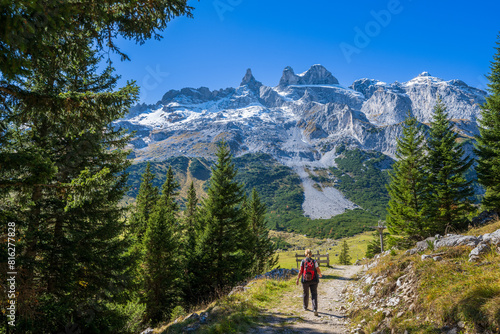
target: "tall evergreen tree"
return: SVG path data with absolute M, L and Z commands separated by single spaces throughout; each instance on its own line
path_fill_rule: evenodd
M 198 221 L 198 200 L 196 192 L 194 187 L 194 183 L 191 182 L 187 195 L 187 199 L 186 208 L 184 212 L 184 223 L 183 221 L 184 228 L 185 242 L 186 254 L 193 254 L 195 250 L 196 246 L 196 234 L 199 230 Z
M 339 264 L 344 265 L 350 265 L 351 263 L 351 257 L 349 253 L 349 247 L 346 240 L 343 241 L 345 242 L 343 242 L 339 256 Z
M 481 118 L 478 119 L 480 135 L 476 137 L 477 142 L 475 152 L 478 157 L 476 169 L 478 176 L 479 183 L 483 185 L 486 190 L 482 203 L 486 209 L 493 209 L 500 213 L 500 114 L 500 36 L 497 42 L 496 52 L 490 66 L 491 72 L 488 77 L 489 83 L 489 94 L 486 98 L 486 102 L 481 109 Z
M 260 198 L 255 188 L 253 188 L 250 199 L 246 205 L 246 214 L 248 218 L 250 231 L 254 240 L 249 243 L 250 249 L 253 254 L 254 269 L 253 270 L 255 274 L 260 274 L 276 265 L 278 258 L 274 255 L 275 251 L 275 246 L 269 238 L 269 232 L 267 228 L 267 223 L 265 219 L 266 209 L 265 204 L 261 202 Z
M 136 201 L 136 205 L 135 210 L 130 220 L 130 224 L 134 233 L 137 237 L 138 241 L 142 243 L 142 238 L 147 228 L 147 224 L 159 198 L 159 191 L 157 187 L 152 184 L 155 176 L 151 171 L 151 164 L 148 162 L 144 173 L 142 174 L 140 187 Z
M 405 236 L 407 239 L 419 241 L 425 239 L 430 233 L 429 229 L 426 225 L 426 219 L 425 215 L 427 202 L 426 197 L 428 192 L 427 181 L 425 170 L 425 138 L 416 118 L 408 114 L 402 129 L 402 137 L 397 139 L 396 160 L 390 173 L 390 183 L 386 186 L 390 198 L 387 209 L 388 213 L 386 219 L 389 232 L 393 234 Z
M 178 189 L 180 186 L 179 182 L 175 178 L 175 177 L 172 169 L 170 165 L 166 175 L 166 179 L 162 187 L 161 204 L 167 207 L 171 212 L 177 213 L 179 209 L 179 206 L 175 199 L 175 197 L 179 195 Z
M 153 37 L 161 37 L 157 34 L 173 17 L 191 13 L 186 1 L 148 0 L 144 2 L 102 1 L 91 0 L 77 3 L 54 0 L 42 1 L 1 1 L 0 59 L 0 222 L 14 221 L 21 240 L 16 244 L 18 272 L 23 276 L 17 288 L 21 293 L 17 298 L 19 314 L 16 331 L 27 333 L 43 333 L 64 331 L 65 326 L 76 324 L 79 332 L 124 332 L 112 326 L 117 325 L 116 310 L 110 303 L 122 301 L 127 295 L 122 291 L 128 281 L 131 260 L 123 253 L 130 244 L 124 222 L 124 210 L 118 205 L 125 191 L 127 159 L 124 148 L 129 138 L 110 124 L 123 116 L 138 96 L 138 88 L 132 83 L 116 91 L 117 78 L 110 66 L 103 70 L 99 63 L 111 50 L 127 58 L 113 42 L 118 35 L 141 42 Z
M 96 74 L 99 58 L 94 51 L 86 50 L 84 59 L 72 59 L 72 54 L 60 55 L 63 60 L 57 67 L 53 58 L 40 65 L 37 75 L 26 79 L 32 93 L 88 96 L 88 101 L 75 105 L 64 106 L 48 101 L 39 105 L 11 105 L 25 119 L 13 120 L 9 130 L 11 141 L 0 147 L 2 159 L 22 160 L 29 157 L 18 170 L 2 169 L 0 182 L 5 186 L 0 205 L 15 213 L 18 231 L 23 241 L 18 244 L 19 271 L 23 273 L 23 280 L 18 289 L 25 291 L 18 299 L 19 308 L 26 311 L 17 326 L 19 330 L 29 333 L 55 331 L 75 321 L 86 332 L 96 331 L 104 316 L 111 318 L 113 311 L 107 310 L 105 301 L 120 300 L 119 292 L 111 297 L 112 287 L 125 286 L 129 260 L 124 256 L 130 241 L 124 227 L 124 210 L 118 204 L 125 192 L 127 174 L 123 172 L 129 164 L 126 159 L 127 153 L 124 148 L 130 137 L 111 125 L 111 121 L 123 116 L 137 95 L 137 89 L 130 85 L 114 93 L 108 92 L 115 86 L 117 78 L 112 76 L 109 68 L 101 74 Z M 87 313 L 91 311 L 95 315 L 91 320 Z M 59 308 L 61 312 L 48 312 Z M 29 118 L 36 113 L 39 117 Z M 81 130 L 75 133 L 75 127 Z
M 181 303 L 182 287 L 184 272 L 181 266 L 181 259 L 178 253 L 179 243 L 175 228 L 176 220 L 174 213 L 169 207 L 159 204 L 150 218 L 148 223 L 148 227 L 144 237 L 144 288 L 144 301 L 146 305 L 146 320 L 156 323 L 163 321 L 167 321 L 173 308 Z
M 180 248 L 180 233 L 177 220 L 178 206 L 176 199 L 178 192 L 179 184 L 175 178 L 171 167 L 169 167 L 162 189 L 162 193 L 148 222 L 148 226 L 144 240 L 144 261 L 145 265 L 144 276 L 144 287 L 147 318 L 155 323 L 161 321 L 168 320 L 172 309 L 181 302 L 182 284 L 184 280 L 184 263 Z
M 201 219 L 200 234 L 197 244 L 197 255 L 199 262 L 196 275 L 199 280 L 198 288 L 202 291 L 213 294 L 222 291 L 247 277 L 250 270 L 246 252 L 249 237 L 248 221 L 241 207 L 243 196 L 242 186 L 234 180 L 237 174 L 237 170 L 232 162 L 232 158 L 229 147 L 225 142 L 218 142 L 217 160 L 213 167 L 206 198 L 203 200 L 200 212 Z
M 439 233 L 444 233 L 448 228 L 461 229 L 466 223 L 466 216 L 470 210 L 471 206 L 469 199 L 473 194 L 471 186 L 471 181 L 467 181 L 464 176 L 465 172 L 469 169 L 473 162 L 471 158 L 465 155 L 462 145 L 458 139 L 458 134 L 453 131 L 453 125 L 448 118 L 445 106 L 439 98 L 435 107 L 430 129 L 427 148 L 428 152 L 428 160 L 427 164 L 429 175 L 430 199 L 429 197 L 428 217 L 431 224 L 429 227 L 430 234 Z

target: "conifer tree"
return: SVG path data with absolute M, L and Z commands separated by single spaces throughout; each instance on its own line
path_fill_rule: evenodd
M 130 242 L 124 223 L 125 208 L 119 208 L 119 202 L 125 193 L 127 174 L 123 172 L 129 165 L 124 148 L 130 137 L 112 126 L 111 121 L 123 116 L 137 95 L 137 89 L 130 85 L 115 92 L 110 92 L 117 80 L 109 68 L 100 74 L 96 74 L 100 58 L 91 50 L 83 50 L 79 60 L 72 59 L 73 54 L 60 54 L 61 62 L 56 65 L 55 59 L 46 59 L 35 74 L 26 78 L 25 82 L 34 93 L 81 97 L 86 96 L 88 100 L 76 105 L 61 105 L 50 100 L 38 105 L 10 105 L 24 119 L 11 119 L 8 144 L 0 146 L 0 161 L 11 161 L 1 169 L 0 183 L 3 190 L 0 200 L 2 206 L 15 214 L 18 232 L 22 237 L 22 242 L 18 244 L 19 271 L 23 273 L 23 280 L 18 289 L 25 292 L 18 298 L 18 306 L 27 311 L 17 325 L 18 330 L 25 332 L 56 332 L 74 322 L 80 324 L 81 331 L 94 332 L 96 324 L 106 316 L 111 322 L 115 312 L 109 309 L 111 299 L 116 302 L 120 300 L 120 292 L 110 293 L 114 288 L 128 284 L 128 267 L 132 262 L 125 254 Z M 90 321 L 82 310 L 91 310 L 95 315 Z M 10 165 L 14 160 L 20 163 L 15 170 Z M 57 308 L 62 312 L 45 312 Z
M 172 169 L 170 165 L 166 175 L 166 179 L 162 187 L 161 204 L 167 207 L 171 212 L 177 213 L 179 209 L 179 206 L 175 199 L 175 197 L 179 195 L 178 189 L 180 186 L 178 182 L 175 177 Z
M 481 117 L 478 121 L 480 135 L 476 137 L 477 142 L 475 152 L 478 157 L 476 169 L 479 182 L 486 190 L 482 203 L 485 209 L 493 209 L 500 213 L 500 114 L 500 36 L 497 42 L 496 52 L 490 67 L 491 72 L 488 77 L 489 83 L 489 94 L 486 98 L 486 102 L 481 109 Z
M 18 270 L 22 275 L 22 281 L 18 281 L 18 309 L 24 313 L 16 324 L 16 331 L 28 333 L 60 333 L 70 328 L 75 332 L 124 332 L 114 327 L 120 322 L 115 316 L 118 310 L 112 303 L 125 301 L 127 295 L 123 290 L 127 285 L 131 260 L 124 252 L 130 244 L 124 221 L 125 210 L 118 205 L 126 189 L 127 153 L 124 148 L 130 137 L 112 126 L 112 122 L 123 117 L 138 95 L 138 87 L 133 83 L 128 83 L 122 88 L 116 89 L 117 79 L 111 66 L 103 70 L 101 60 L 112 51 L 127 59 L 114 42 L 118 35 L 141 43 L 152 37 L 160 38 L 159 32 L 172 18 L 191 13 L 186 1 L 148 0 L 144 2 L 102 1 L 89 0 L 84 2 L 19 0 L 1 2 L 0 65 L 0 222 L 14 221 L 20 239 L 16 246 Z
M 186 254 L 193 254 L 195 250 L 196 244 L 196 234 L 199 229 L 198 224 L 198 200 L 196 192 L 194 187 L 194 183 L 191 182 L 187 195 L 187 199 L 186 208 L 184 212 L 184 227 Z
M 181 266 L 181 259 L 178 253 L 179 246 L 178 237 L 175 233 L 175 226 L 176 220 L 173 212 L 167 206 L 159 204 L 149 219 L 148 226 L 144 238 L 144 284 L 143 288 L 144 292 L 144 301 L 146 305 L 146 320 L 155 323 L 162 321 L 168 321 L 172 309 L 181 302 L 182 288 L 182 282 L 184 275 L 184 271 Z
M 152 184 L 155 176 L 151 171 L 151 164 L 148 162 L 144 173 L 142 174 L 140 187 L 136 201 L 136 206 L 135 211 L 132 216 L 130 222 L 131 227 L 139 242 L 142 242 L 142 238 L 147 228 L 147 223 L 155 207 L 159 197 L 159 191 L 157 187 Z
M 427 215 L 431 224 L 429 228 L 430 235 L 437 233 L 443 233 L 450 228 L 458 229 L 463 228 L 466 223 L 466 216 L 470 210 L 471 206 L 469 199 L 473 194 L 471 186 L 471 181 L 467 181 L 464 176 L 465 172 L 469 169 L 473 162 L 471 158 L 465 155 L 462 145 L 458 139 L 458 134 L 453 131 L 453 125 L 448 118 L 445 106 L 439 98 L 435 107 L 430 129 L 427 148 L 428 152 L 428 160 L 427 165 L 429 176 L 430 195 Z
M 241 207 L 243 196 L 242 186 L 234 180 L 238 172 L 233 164 L 229 146 L 223 141 L 218 143 L 217 155 L 217 161 L 212 167 L 212 172 L 207 193 L 207 198 L 203 200 L 200 212 L 201 219 L 200 234 L 197 244 L 197 258 L 200 263 L 197 267 L 196 277 L 200 280 L 197 286 L 203 294 L 220 292 L 246 278 L 250 270 L 246 251 L 249 238 L 248 220 Z
M 344 265 L 350 265 L 351 263 L 351 257 L 349 254 L 349 247 L 346 240 L 344 240 L 339 256 L 339 264 Z
M 416 118 L 408 114 L 403 126 L 402 133 L 402 137 L 397 139 L 397 143 L 396 156 L 397 160 L 393 165 L 390 175 L 390 183 L 386 186 L 390 198 L 387 209 L 388 213 L 386 219 L 389 232 L 393 234 L 405 236 L 407 239 L 419 241 L 424 239 L 428 236 L 430 231 L 426 225 L 426 218 L 424 214 L 428 203 L 426 199 L 428 190 L 425 169 L 426 158 L 425 155 L 425 139 L 424 134 L 417 122 Z
M 276 265 L 278 258 L 274 255 L 275 251 L 275 246 L 269 238 L 269 232 L 267 228 L 267 223 L 265 219 L 266 208 L 265 204 L 261 202 L 260 198 L 255 188 L 253 188 L 250 198 L 246 206 L 246 213 L 248 217 L 250 230 L 254 239 L 255 240 L 249 243 L 253 254 L 254 270 L 253 270 L 255 274 L 260 274 Z
M 177 220 L 178 206 L 176 199 L 178 192 L 179 184 L 175 178 L 171 167 L 169 167 L 164 184 L 162 186 L 162 193 L 148 222 L 148 226 L 144 239 L 144 261 L 145 265 L 144 276 L 144 287 L 147 319 L 156 322 L 168 320 L 172 309 L 181 302 L 182 286 L 184 282 L 184 264 L 183 257 L 180 251 L 180 233 Z

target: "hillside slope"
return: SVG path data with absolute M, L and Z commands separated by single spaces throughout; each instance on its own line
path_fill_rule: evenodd
M 268 209 L 267 217 L 269 229 L 291 231 L 311 236 L 336 239 L 356 234 L 367 230 L 380 219 L 384 219 L 387 196 L 385 185 L 387 181 L 387 170 L 393 160 L 378 152 L 348 151 L 344 149 L 336 159 L 337 167 L 328 168 L 302 168 L 301 173 L 307 175 L 310 188 L 304 187 L 304 178 L 295 173 L 293 168 L 281 164 L 270 155 L 261 153 L 247 154 L 234 158 L 234 162 L 238 170 L 237 181 L 241 183 L 248 194 L 255 187 Z M 160 188 L 165 179 L 167 169 L 171 166 L 181 186 L 180 194 L 182 207 L 190 182 L 194 183 L 198 196 L 203 199 L 211 170 L 212 161 L 204 158 L 199 158 L 179 156 L 170 158 L 164 161 L 151 161 L 151 171 L 157 176 L 153 183 Z M 317 219 L 308 215 L 309 211 L 323 212 L 331 197 L 325 197 L 324 200 L 306 201 L 307 195 L 313 191 L 319 194 L 326 192 L 334 186 L 337 187 L 338 196 L 352 203 L 352 210 L 348 210 L 331 218 Z M 140 186 L 141 176 L 146 167 L 147 162 L 137 162 L 128 169 L 129 177 L 128 183 L 130 188 L 127 194 L 129 203 L 136 197 Z
M 408 251 L 387 252 L 365 265 L 368 269 L 355 286 L 345 292 L 345 298 L 354 327 L 358 324 L 357 333 L 491 333 L 500 333 L 500 221 L 497 222 L 477 229 L 472 229 L 465 235 L 448 235 L 432 241 L 419 243 L 415 249 Z

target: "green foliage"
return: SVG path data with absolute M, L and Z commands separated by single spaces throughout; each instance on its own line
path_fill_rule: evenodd
M 365 257 L 369 258 L 373 258 L 376 254 L 380 254 L 381 252 L 380 236 L 379 232 L 374 232 L 373 234 L 373 238 L 369 243 L 367 246 L 367 251 L 366 249 Z M 385 244 L 386 246 L 386 241 L 389 234 L 390 233 L 383 233 L 384 246 Z
M 348 151 L 343 151 L 342 156 L 336 159 L 337 168 L 333 167 L 329 168 L 338 180 L 337 188 L 349 199 L 360 206 L 365 210 L 381 219 L 385 219 L 386 211 L 386 206 L 389 199 L 388 193 L 386 189 L 386 185 L 389 181 L 389 177 L 385 169 L 389 169 L 393 161 L 389 157 L 377 152 L 366 152 L 359 149 Z
M 178 305 L 172 310 L 171 314 L 170 319 L 174 320 L 179 318 L 182 317 L 186 316 L 187 314 L 185 310 L 182 306 Z
M 274 255 L 275 251 L 275 247 L 271 240 L 269 239 L 267 225 L 265 218 L 266 210 L 266 206 L 261 201 L 257 192 L 254 187 L 250 198 L 245 206 L 245 212 L 247 216 L 249 227 L 253 240 L 248 240 L 249 252 L 253 254 L 253 274 L 261 274 L 268 270 L 272 269 L 277 264 L 277 257 Z
M 339 256 L 339 264 L 344 265 L 350 265 L 351 263 L 351 257 L 349 254 L 349 247 L 346 240 L 344 240 Z
M 149 220 L 147 229 L 144 238 L 144 263 L 145 267 L 143 272 L 144 280 L 143 291 L 144 289 L 144 300 L 146 307 L 146 320 L 156 323 L 163 321 L 169 320 L 170 314 L 170 310 L 179 303 L 181 295 L 181 286 L 183 278 L 183 273 L 181 259 L 178 255 L 177 251 L 179 246 L 178 238 L 175 234 L 175 227 L 176 221 L 173 210 L 172 212 L 168 206 L 159 203 Z
M 284 250 L 288 250 L 288 249 L 293 247 L 290 243 L 286 242 L 283 238 L 275 237 L 270 238 L 270 239 L 274 244 L 276 249 Z
M 218 146 L 216 163 L 212 166 L 212 172 L 206 197 L 203 201 L 200 210 L 201 223 L 197 241 L 196 256 L 199 263 L 194 269 L 197 281 L 196 288 L 202 295 L 213 294 L 223 291 L 246 278 L 251 266 L 251 259 L 246 251 L 248 247 L 248 220 L 241 206 L 244 198 L 242 187 L 235 179 L 237 172 L 232 160 L 229 148 L 225 142 L 220 142 Z
M 470 198 L 473 194 L 470 181 L 466 180 L 464 175 L 474 162 L 470 157 L 466 156 L 462 145 L 458 140 L 458 134 L 453 131 L 453 125 L 448 118 L 444 104 L 438 98 L 430 128 L 427 148 L 428 158 L 426 165 L 429 174 L 428 183 L 430 191 L 430 197 L 426 199 L 427 203 L 426 214 L 429 220 L 428 235 L 432 235 L 437 233 L 444 234 L 449 227 L 458 230 L 467 226 L 467 215 L 471 208 Z
M 311 219 L 304 216 L 302 208 L 304 197 L 300 179 L 290 168 L 281 164 L 266 154 L 257 153 L 244 155 L 233 160 L 238 172 L 234 179 L 243 186 L 245 193 L 250 193 L 254 187 L 267 208 L 266 219 L 268 228 L 292 231 L 318 237 L 340 238 L 357 234 L 367 230 L 366 226 L 376 224 L 380 218 L 373 213 L 360 209 L 350 210 L 340 215 L 327 219 Z M 200 158 L 177 157 L 168 159 L 162 162 L 151 162 L 151 170 L 158 175 L 153 184 L 159 187 L 165 179 L 165 173 L 170 166 L 177 175 L 186 175 L 193 165 L 199 166 L 195 169 L 203 169 L 203 173 L 209 173 L 207 166 L 211 165 L 210 161 Z M 130 175 L 129 180 L 130 190 L 128 195 L 135 197 L 139 188 L 140 175 L 146 167 L 146 163 L 137 163 L 126 169 Z M 374 154 L 370 159 L 370 166 L 381 169 L 391 164 L 387 157 Z M 205 189 L 208 190 L 209 182 L 205 183 Z M 377 213 L 382 209 L 376 208 Z
M 428 206 L 432 204 L 428 202 L 427 197 L 429 191 L 427 177 L 425 170 L 426 164 L 424 134 L 415 117 L 408 114 L 403 126 L 402 137 L 398 138 L 397 145 L 396 156 L 398 159 L 393 165 L 393 169 L 390 173 L 390 182 L 387 187 L 390 198 L 388 205 L 387 227 L 392 234 L 402 235 L 411 240 L 419 241 L 425 239 L 429 234 L 430 230 L 426 223 L 425 213 Z
M 142 175 L 142 179 L 136 201 L 136 206 L 134 211 L 130 220 L 130 225 L 134 234 L 140 243 L 147 228 L 147 223 L 156 205 L 159 198 L 159 192 L 158 187 L 154 186 L 153 183 L 155 176 L 151 171 L 151 167 L 150 163 L 147 163 L 146 170 Z
M 498 144 L 500 141 L 500 39 L 499 39 L 494 57 L 490 67 L 491 72 L 488 77 L 489 81 L 489 94 L 486 98 L 486 102 L 481 109 L 481 118 L 478 118 L 479 128 L 480 135 L 476 137 L 476 147 L 475 152 L 478 157 L 476 169 L 479 183 L 485 187 L 486 191 L 482 203 L 485 209 L 493 209 L 500 212 L 500 148 Z

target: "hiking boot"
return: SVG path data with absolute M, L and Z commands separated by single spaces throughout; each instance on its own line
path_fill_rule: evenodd
M 307 307 L 303 307 L 303 310 L 306 311 L 309 309 Z
M 317 311 L 315 309 L 314 314 L 314 316 L 319 316 Z

